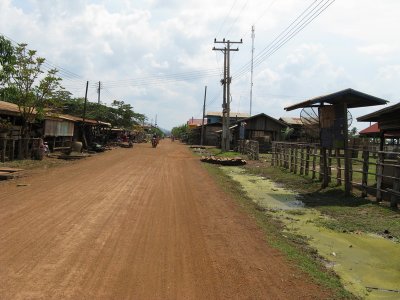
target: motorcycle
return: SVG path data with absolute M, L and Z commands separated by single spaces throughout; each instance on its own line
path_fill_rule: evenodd
M 152 147 L 155 148 L 156 148 L 156 147 L 158 144 L 158 139 L 156 138 L 152 138 L 151 143 L 152 143 Z

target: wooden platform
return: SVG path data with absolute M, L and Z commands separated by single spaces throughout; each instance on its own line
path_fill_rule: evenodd
M 11 168 L 5 167 L 1 167 L 0 170 L 0 180 L 6 180 L 15 178 L 19 176 L 19 172 L 24 170 L 22 169 Z

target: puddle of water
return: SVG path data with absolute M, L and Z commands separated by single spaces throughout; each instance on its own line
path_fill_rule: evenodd
M 400 299 L 400 293 L 365 288 L 371 287 L 389 290 L 400 290 L 400 244 L 385 239 L 376 235 L 343 233 L 334 231 L 317 225 L 317 221 L 323 218 L 328 218 L 315 209 L 305 208 L 303 204 L 294 193 L 277 186 L 271 181 L 261 177 L 247 174 L 244 169 L 237 167 L 222 167 L 225 173 L 236 181 L 240 183 L 250 198 L 261 207 L 265 208 L 269 214 L 285 223 L 288 231 L 307 237 L 311 246 L 317 250 L 319 255 L 327 261 L 327 266 L 332 268 L 340 277 L 345 287 L 354 294 L 366 299 Z

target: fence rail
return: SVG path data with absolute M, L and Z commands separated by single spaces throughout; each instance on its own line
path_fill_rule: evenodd
M 375 197 L 377 201 L 387 200 L 390 201 L 391 207 L 396 208 L 400 201 L 400 152 L 384 151 L 378 151 L 365 147 L 364 149 L 356 148 L 348 148 L 349 161 L 348 168 L 348 184 L 352 187 L 360 189 L 363 197 L 370 195 Z M 345 181 L 345 153 L 343 149 L 326 150 L 322 148 L 317 144 L 278 142 L 273 142 L 272 147 L 272 165 L 284 168 L 295 174 L 308 176 L 313 179 L 317 179 L 327 184 L 335 180 L 337 185 L 342 185 Z

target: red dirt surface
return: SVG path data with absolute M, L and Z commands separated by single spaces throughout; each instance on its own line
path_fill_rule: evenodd
M 0 184 L 0 299 L 222 299 L 226 298 L 243 299 L 323 299 L 329 295 L 309 280 L 307 276 L 294 267 L 276 250 L 266 244 L 263 234 L 252 219 L 239 209 L 233 200 L 222 191 L 184 145 L 165 140 L 155 150 L 148 144 L 135 145 L 133 149 L 118 149 L 93 157 L 56 168 L 34 172 L 31 176 Z

